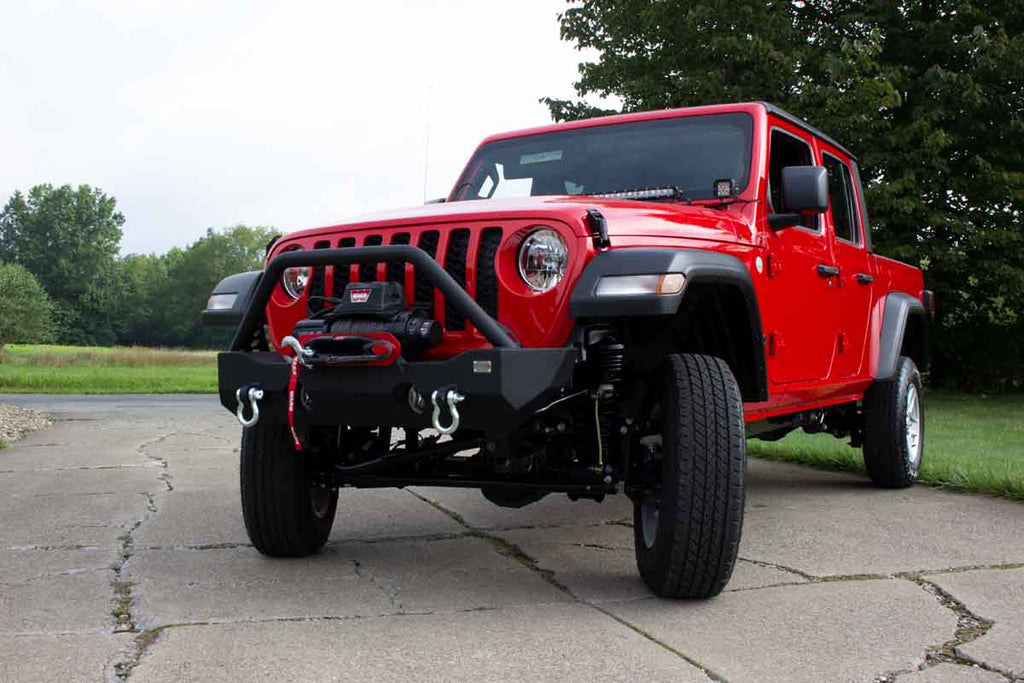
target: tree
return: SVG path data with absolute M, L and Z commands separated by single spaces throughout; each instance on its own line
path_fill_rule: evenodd
M 209 228 L 203 237 L 184 249 L 174 248 L 163 257 L 167 273 L 167 290 L 163 292 L 157 305 L 161 310 L 153 318 L 159 322 L 166 345 L 214 347 L 224 346 L 230 338 L 230 330 L 201 327 L 200 314 L 214 286 L 223 278 L 232 274 L 262 268 L 267 244 L 276 233 L 272 229 L 260 226 L 252 227 L 238 225 L 218 232 Z
M 0 264 L 0 352 L 9 343 L 45 343 L 52 340 L 52 303 L 37 279 L 23 266 L 16 264 Z
M 928 284 L 938 295 L 940 321 L 933 336 L 934 376 L 968 387 L 1010 388 L 1024 386 L 1024 118 L 1024 14 L 1015 0 L 767 0 L 574 0 L 560 19 L 563 38 L 598 53 L 596 61 L 582 63 L 575 88 L 581 99 L 593 94 L 619 97 L 627 111 L 749 100 L 770 100 L 832 134 L 859 155 L 871 210 L 876 251 L 924 267 Z M 545 99 L 555 119 L 565 120 L 606 113 L 582 100 L 570 101 Z
M 69 184 L 57 187 L 44 183 L 31 188 L 27 196 L 15 191 L 0 214 L 0 254 L 5 260 L 20 264 L 33 273 L 54 301 L 63 340 L 82 343 L 111 343 L 116 335 L 115 325 L 118 308 L 118 293 L 116 289 L 116 261 L 125 218 L 116 209 L 116 200 L 85 184 L 73 189 Z

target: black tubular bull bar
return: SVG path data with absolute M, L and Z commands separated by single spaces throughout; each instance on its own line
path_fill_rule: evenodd
M 244 396 L 253 386 L 264 393 L 259 405 L 260 419 L 276 423 L 287 421 L 291 359 L 276 352 L 251 351 L 250 343 L 256 333 L 261 333 L 267 303 L 287 267 L 343 266 L 371 262 L 409 262 L 484 335 L 494 348 L 473 349 L 441 361 L 399 361 L 391 366 L 347 366 L 302 368 L 294 401 L 295 422 L 301 426 L 334 425 L 432 427 L 433 395 L 451 390 L 466 396 L 458 406 L 463 427 L 495 435 L 507 432 L 554 399 L 570 383 L 577 352 L 571 347 L 523 349 L 428 253 L 414 246 L 392 245 L 285 252 L 271 260 L 259 281 L 240 322 L 229 350 L 218 355 L 218 379 L 221 404 L 234 413 L 238 408 L 237 394 Z
M 368 246 L 346 248 L 290 251 L 276 256 L 267 266 L 233 339 L 230 350 L 239 351 L 247 348 L 247 344 L 263 321 L 264 309 L 274 288 L 280 281 L 285 269 L 292 267 L 340 266 L 387 261 L 398 261 L 411 263 L 420 272 L 458 309 L 473 323 L 493 346 L 499 348 L 515 348 L 519 346 L 493 317 L 488 315 L 477 303 L 441 266 L 436 260 L 420 248 L 406 245 Z

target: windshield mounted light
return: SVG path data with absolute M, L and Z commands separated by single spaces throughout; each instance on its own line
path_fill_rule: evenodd
M 650 295 L 676 295 L 682 291 L 685 283 L 685 276 L 681 273 L 666 273 L 662 274 L 604 276 L 599 280 L 595 294 L 600 297 L 624 297 Z
M 720 179 L 714 181 L 713 185 L 714 191 L 714 196 L 719 199 L 726 199 L 735 195 L 736 185 L 732 179 Z
M 539 292 L 546 292 L 555 287 L 565 274 L 569 259 L 568 247 L 558 232 L 550 228 L 541 227 L 525 237 L 519 249 L 517 260 L 520 275 L 525 283 L 533 290 Z
M 285 291 L 291 298 L 296 300 L 300 298 L 304 292 L 311 278 L 312 271 L 312 267 L 293 267 L 285 269 L 282 278 L 282 286 Z
M 229 310 L 233 308 L 238 296 L 235 292 L 228 294 L 212 294 L 208 299 L 206 306 L 206 310 L 212 311 L 219 310 Z

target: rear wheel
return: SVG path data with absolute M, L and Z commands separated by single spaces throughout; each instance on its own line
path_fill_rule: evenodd
M 863 451 L 866 469 L 874 485 L 886 488 L 903 488 L 911 486 L 919 475 L 924 445 L 924 414 L 921 399 L 922 384 L 920 374 L 913 360 L 907 357 L 901 357 L 895 376 L 890 380 L 875 383 L 866 394 L 864 399 L 865 429 Z
M 660 426 L 660 483 L 634 502 L 634 539 L 637 562 L 642 579 L 658 596 L 676 598 L 706 598 L 719 594 L 730 579 L 736 560 L 741 536 L 744 507 L 745 436 L 742 403 L 737 382 L 723 360 L 702 355 L 670 355 L 665 361 L 661 402 L 653 411 Z
M 243 516 L 249 538 L 258 551 L 268 556 L 291 557 L 310 555 L 320 550 L 330 534 L 337 506 L 338 492 L 320 485 L 314 476 L 314 454 L 295 451 L 287 426 L 262 422 L 243 430 L 240 471 Z

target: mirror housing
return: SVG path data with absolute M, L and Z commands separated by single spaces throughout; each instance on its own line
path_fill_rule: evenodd
M 781 181 L 784 213 L 769 214 L 768 219 L 770 227 L 776 230 L 798 224 L 805 215 L 822 213 L 828 209 L 829 201 L 827 170 L 822 166 L 790 166 L 782 169 Z

